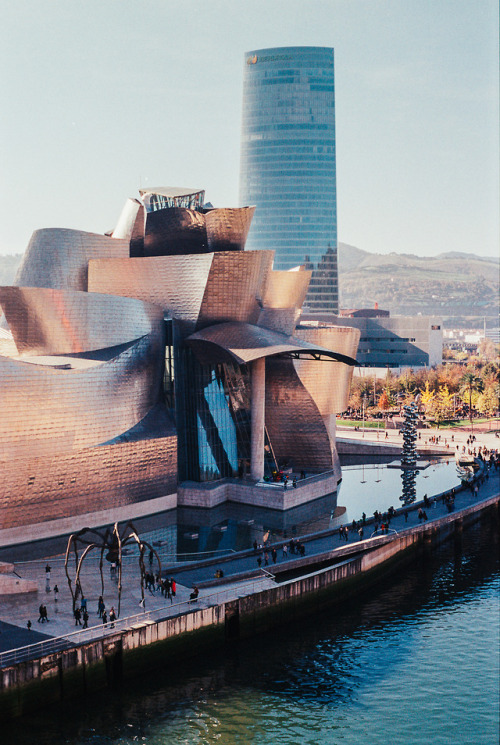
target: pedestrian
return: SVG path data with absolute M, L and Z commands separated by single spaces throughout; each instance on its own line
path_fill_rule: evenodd
M 300 543 L 299 549 L 301 558 L 302 557 L 304 557 L 305 553 L 305 547 L 303 543 Z
M 262 564 L 262 558 L 260 554 L 257 558 L 257 562 L 259 569 L 261 568 Z
M 87 610 L 84 610 L 83 615 L 83 629 L 88 628 L 88 625 L 89 615 Z
M 43 605 L 44 604 L 40 604 L 39 609 L 39 616 L 38 620 L 39 624 L 40 622 L 42 623 L 44 622 Z
M 97 612 L 99 617 L 102 617 L 103 613 L 105 610 L 105 604 L 103 600 L 103 596 L 101 595 L 100 594 L 98 601 L 98 608 Z
M 75 625 L 75 626 L 80 625 L 81 627 L 81 612 L 80 608 L 76 607 L 74 611 Z
M 31 631 L 32 625 L 32 624 L 31 620 L 28 620 L 27 625 L 28 631 Z
M 293 488 L 297 488 L 297 479 L 295 476 L 292 481 L 292 486 Z
M 361 527 L 358 529 L 359 539 L 362 540 L 363 538 L 363 533 L 364 535 L 363 527 Z
M 283 544 L 282 550 L 283 554 L 283 558 L 286 559 L 288 555 L 288 546 L 285 542 L 285 544 Z
M 47 610 L 47 608 L 45 604 L 43 604 L 42 607 L 42 621 L 49 622 Z
M 269 555 L 267 551 L 264 554 L 264 562 L 265 566 L 268 566 L 269 562 Z
M 176 594 L 176 583 L 173 577 L 172 576 L 170 580 L 171 592 L 172 598 L 175 598 Z
M 102 621 L 103 625 L 107 625 L 107 615 L 106 610 L 103 610 L 102 617 Z
M 53 589 L 54 595 L 54 599 L 56 603 L 58 599 L 58 597 L 59 589 L 57 584 L 55 584 Z
M 272 551 L 271 552 L 272 560 L 275 565 L 277 561 L 277 553 L 276 548 L 273 547 Z
M 82 614 L 87 608 L 87 600 L 83 594 L 81 600 L 80 604 L 80 608 L 82 612 Z
M 165 593 L 165 597 L 172 600 L 171 593 L 171 585 L 170 581 L 167 576 L 164 581 L 163 584 Z
M 109 618 L 111 625 L 111 626 L 109 627 L 114 628 L 114 623 L 116 619 L 116 615 L 113 605 L 110 610 Z

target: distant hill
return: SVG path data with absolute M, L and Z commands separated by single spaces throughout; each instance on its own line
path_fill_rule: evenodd
M 348 244 L 339 243 L 338 260 L 339 270 L 340 304 L 341 308 L 372 307 L 377 301 L 380 308 L 387 309 L 394 315 L 438 315 L 448 318 L 470 316 L 497 316 L 498 310 L 500 260 L 476 255 L 471 253 L 447 252 L 434 257 L 421 257 L 411 254 L 375 254 Z M 22 254 L 0 256 L 0 285 L 8 285 L 13 283 Z
M 342 308 L 371 307 L 377 302 L 380 308 L 387 309 L 394 315 L 413 315 L 417 313 L 447 317 L 479 316 L 495 316 L 498 312 L 500 260 L 467 253 L 449 252 L 433 257 L 421 257 L 411 254 L 373 254 L 340 242 L 338 255 L 339 266 L 340 304 Z

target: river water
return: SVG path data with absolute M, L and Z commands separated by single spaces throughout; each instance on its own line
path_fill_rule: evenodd
M 128 683 L 120 693 L 102 692 L 84 701 L 54 707 L 2 729 L 2 743 L 49 745 L 131 745 L 136 742 L 151 745 L 199 745 L 203 743 L 267 745 L 347 745 L 401 743 L 416 745 L 497 745 L 499 702 L 499 604 L 500 575 L 498 530 L 484 524 L 464 532 L 461 546 L 446 545 L 427 558 L 421 557 L 356 600 L 225 650 L 211 650 L 197 658 Z

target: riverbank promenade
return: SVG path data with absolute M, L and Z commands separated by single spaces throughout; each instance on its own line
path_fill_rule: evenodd
M 289 540 L 284 552 L 282 542 L 235 553 L 221 558 L 197 562 L 163 565 L 163 575 L 176 578 L 176 598 L 165 599 L 159 591 L 147 591 L 144 608 L 141 604 L 139 564 L 136 557 L 127 555 L 123 567 L 123 586 L 120 618 L 113 628 L 109 622 L 105 627 L 97 613 L 98 596 L 102 593 L 97 556 L 86 561 L 82 576 L 82 585 L 90 617 L 88 630 L 75 624 L 71 597 L 65 572 L 63 554 L 30 559 L 30 545 L 25 545 L 26 559 L 16 562 L 13 571 L 16 577 L 36 583 L 37 592 L 3 596 L 0 614 L 0 654 L 41 642 L 49 644 L 51 639 L 58 638 L 58 644 L 74 646 L 137 624 L 184 614 L 195 606 L 189 599 L 195 585 L 199 590 L 196 607 L 208 607 L 263 590 L 291 577 L 307 574 L 320 564 L 323 556 L 331 566 L 355 554 L 372 549 L 378 542 L 475 506 L 499 495 L 499 469 L 484 467 L 481 476 L 477 479 L 478 493 L 468 488 L 457 491 L 453 506 L 446 502 L 442 495 L 429 495 L 429 503 L 418 502 L 406 507 L 400 507 L 397 495 L 394 502 L 395 515 L 391 517 L 388 532 L 375 531 L 377 521 L 373 515 L 357 516 L 356 525 L 349 524 L 343 535 L 335 528 L 311 535 L 297 537 L 303 547 L 303 556 L 298 552 L 293 553 Z M 105 561 L 104 574 L 105 583 L 104 598 L 108 615 L 111 607 L 118 608 L 117 586 Z M 40 604 L 47 607 L 48 622 L 38 621 Z M 9 665 L 10 655 L 1 654 L 0 666 Z M 45 570 L 50 565 L 50 581 Z M 421 509 L 425 510 L 426 518 L 422 517 Z M 31 631 L 26 627 L 31 620 Z M 56 584 L 59 592 L 54 594 Z

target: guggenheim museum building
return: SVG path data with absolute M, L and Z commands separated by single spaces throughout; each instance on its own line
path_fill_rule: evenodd
M 63 533 L 68 520 L 81 520 L 81 528 L 184 505 L 210 507 L 227 500 L 285 510 L 335 492 L 341 476 L 335 441 L 335 414 L 345 408 L 360 333 L 357 328 L 300 324 L 300 314 L 312 274 L 301 266 L 276 272 L 271 250 L 244 250 L 254 208 L 214 208 L 205 205 L 204 190 L 169 188 L 142 189 L 138 198 L 127 200 L 115 230 L 105 235 L 67 229 L 41 229 L 33 233 L 13 286 L 1 287 L 0 370 L 0 466 L 2 470 L 0 531 L 58 523 Z M 308 475 L 292 489 L 273 482 L 273 472 Z

